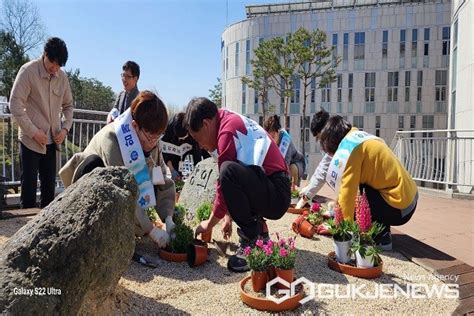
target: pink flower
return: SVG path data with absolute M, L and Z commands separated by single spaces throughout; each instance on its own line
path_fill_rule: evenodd
M 295 249 L 295 240 L 291 237 L 289 237 L 288 239 L 288 243 L 291 251 L 292 250 Z
M 264 240 L 258 239 L 255 244 L 260 248 L 262 248 L 264 244 L 263 241 Z
M 279 246 L 282 247 L 286 244 L 286 242 L 284 238 L 283 238 L 279 240 Z
M 340 224 L 344 218 L 343 219 L 343 214 L 340 206 L 337 202 L 334 208 L 334 212 L 335 216 L 334 222 L 336 225 L 340 225 Z
M 371 217 L 371 213 L 370 208 L 365 191 L 364 191 L 362 195 L 359 198 L 359 204 L 357 208 L 356 209 L 356 220 L 361 230 L 361 232 L 367 232 L 370 228 L 372 224 Z
M 272 240 L 268 240 L 267 242 L 267 246 L 270 248 L 273 248 L 274 242 Z
M 268 256 L 272 255 L 273 251 L 273 248 L 267 244 L 268 245 L 265 245 L 263 249 L 264 249 L 265 254 Z
M 311 207 L 311 210 L 314 212 L 319 212 L 320 210 L 320 204 L 316 202 L 314 202 Z
M 286 249 L 284 248 L 280 248 L 279 253 L 280 256 L 282 257 L 286 257 L 288 254 Z
M 251 254 L 251 250 L 252 250 L 250 246 L 247 246 L 244 250 L 244 254 L 245 256 L 249 256 Z

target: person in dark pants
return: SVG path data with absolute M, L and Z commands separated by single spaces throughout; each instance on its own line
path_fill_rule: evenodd
M 20 68 L 11 91 L 10 109 L 19 126 L 21 181 L 21 187 L 20 208 L 27 208 L 36 207 L 36 194 L 38 173 L 41 184 L 41 208 L 45 207 L 54 199 L 56 172 L 56 151 L 66 138 L 68 132 L 72 125 L 73 109 L 73 103 L 71 91 L 67 76 L 61 68 L 65 65 L 68 58 L 68 52 L 65 42 L 58 38 L 50 38 L 45 45 L 43 55 L 39 58 L 27 63 Z M 61 122 L 61 112 L 65 119 Z
M 392 250 L 392 244 L 390 226 L 404 225 L 412 216 L 417 206 L 418 194 L 416 183 L 391 150 L 380 138 L 354 128 L 340 116 L 336 115 L 330 118 L 320 133 L 319 139 L 322 149 L 332 157 L 327 173 L 326 179 L 329 186 L 336 190 L 337 198 L 345 219 L 354 220 L 355 199 L 359 190 L 366 193 L 371 212 L 372 220 L 383 225 L 384 231 L 374 240 L 385 250 Z
M 224 219 L 222 230 L 225 240 L 232 234 L 232 219 L 236 222 L 238 227 L 237 231 L 240 238 L 240 244 L 236 254 L 231 256 L 228 261 L 228 269 L 235 272 L 243 272 L 249 270 L 243 251 L 247 246 L 254 247 L 257 239 L 268 239 L 268 229 L 264 219 L 280 219 L 285 213 L 290 203 L 290 182 L 287 165 L 276 144 L 272 142 L 267 132 L 255 122 L 239 114 L 218 108 L 213 102 L 206 98 L 194 98 L 188 103 L 184 122 L 189 132 L 202 148 L 210 152 L 213 157 L 217 159 L 219 174 L 212 214 L 209 220 L 202 221 L 196 229 L 196 234 L 210 231 L 220 220 Z

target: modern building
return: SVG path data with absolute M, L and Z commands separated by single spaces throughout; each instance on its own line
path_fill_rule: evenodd
M 295 145 L 301 149 L 300 133 L 304 131 L 309 163 L 309 172 L 313 171 L 320 157 L 320 149 L 309 132 L 310 117 L 322 107 L 333 113 L 340 114 L 356 126 L 381 137 L 390 145 L 396 130 L 447 129 L 448 113 L 447 109 L 448 71 L 450 48 L 451 0 L 410 0 L 324 0 L 246 6 L 247 19 L 226 27 L 222 35 L 222 58 L 223 106 L 261 122 L 261 105 L 254 91 L 243 84 L 240 78 L 252 75 L 251 59 L 255 57 L 253 51 L 261 41 L 278 36 L 283 37 L 301 27 L 311 30 L 318 28 L 327 33 L 328 41 L 342 61 L 337 68 L 337 81 L 323 89 L 317 89 L 307 97 L 309 111 L 305 120 L 301 117 L 302 108 L 299 82 L 295 84 L 294 96 L 289 107 L 290 122 L 289 126 Z M 270 102 L 278 115 L 284 113 L 280 99 L 273 90 L 269 96 Z
M 474 36 L 474 1 L 470 0 L 453 0 L 452 5 L 452 34 L 450 80 L 449 111 L 449 127 L 447 128 L 458 131 L 450 137 L 458 139 L 458 143 L 451 156 L 453 161 L 454 182 L 465 184 L 474 184 L 474 170 L 472 166 L 474 159 L 474 148 L 473 143 L 474 131 L 472 122 L 474 117 L 474 46 L 473 42 Z M 469 193 L 474 188 L 471 186 L 464 186 L 459 188 L 460 192 Z M 466 130 L 470 130 L 470 132 L 462 132 Z

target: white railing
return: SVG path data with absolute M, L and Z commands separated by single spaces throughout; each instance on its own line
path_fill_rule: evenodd
M 61 151 L 57 152 L 58 171 L 62 166 L 73 154 L 81 151 L 86 147 L 90 140 L 106 123 L 107 112 L 89 110 L 75 109 L 73 117 L 73 124 L 65 142 L 61 147 Z M 12 119 L 11 114 L 0 114 L 0 156 L 2 183 L 17 192 L 20 182 L 19 146 L 18 137 L 18 126 Z M 62 185 L 58 177 L 57 186 Z
M 474 171 L 473 167 L 474 155 L 474 130 L 418 130 L 414 131 L 397 131 L 392 143 L 392 149 L 402 163 L 415 180 L 423 183 L 431 183 L 433 187 L 441 188 L 451 192 L 471 193 L 474 186 Z

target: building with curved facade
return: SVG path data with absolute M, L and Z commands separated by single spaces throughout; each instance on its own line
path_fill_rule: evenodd
M 283 37 L 301 27 L 311 30 L 318 28 L 326 32 L 329 43 L 342 61 L 336 68 L 337 80 L 323 89 L 311 88 L 315 91 L 307 97 L 307 119 L 302 119 L 301 84 L 296 81 L 294 93 L 288 112 L 290 133 L 297 148 L 301 148 L 300 133 L 305 133 L 304 139 L 309 162 L 309 173 L 313 171 L 320 155 L 318 146 L 309 132 L 310 118 L 321 106 L 333 114 L 340 114 L 355 126 L 381 137 L 390 144 L 397 130 L 447 129 L 447 115 L 448 68 L 450 48 L 451 1 L 446 0 L 428 1 L 384 0 L 326 0 L 246 6 L 247 19 L 227 26 L 222 35 L 222 60 L 223 106 L 261 122 L 262 114 L 261 105 L 254 91 L 242 83 L 241 77 L 252 75 L 251 59 L 254 58 L 253 51 L 261 41 L 278 36 Z M 283 114 L 283 106 L 275 91 L 269 93 L 269 103 L 274 107 L 276 114 Z

